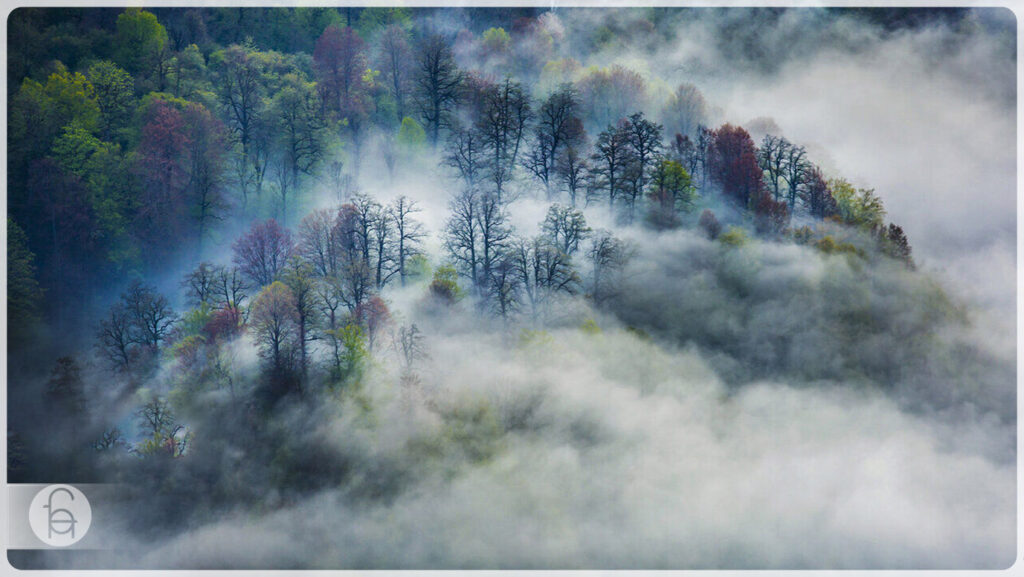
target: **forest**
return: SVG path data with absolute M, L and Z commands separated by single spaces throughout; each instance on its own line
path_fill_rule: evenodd
M 803 139 L 766 111 L 773 81 L 812 69 L 819 48 L 859 73 L 886 59 L 911 62 L 941 97 L 962 98 L 980 143 L 1014 135 L 1016 23 L 1000 9 L 374 8 L 20 8 L 9 14 L 7 69 L 7 476 L 11 483 L 110 483 L 124 488 L 111 524 L 94 529 L 119 547 L 92 552 L 17 551 L 8 560 L 19 568 L 392 568 L 396 569 L 1005 568 L 1015 558 L 1016 433 L 1015 228 L 1013 144 L 989 155 L 962 139 L 959 168 L 906 151 L 954 140 L 957 133 L 918 141 L 882 135 L 867 153 L 897 166 L 877 186 L 860 167 L 844 174 L 843 141 Z M 960 220 L 986 223 L 949 226 L 941 193 L 914 188 L 931 172 L 972 192 L 964 201 L 1003 213 L 997 221 L 965 209 Z M 851 122 L 801 103 L 815 87 L 807 80 L 784 105 L 813 126 Z M 984 266 L 998 298 L 963 289 Z M 905 106 L 911 87 L 868 111 Z M 858 105 L 881 93 L 866 78 Z

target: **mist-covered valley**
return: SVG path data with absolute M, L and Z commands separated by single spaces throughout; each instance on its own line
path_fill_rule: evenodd
M 1016 548 L 1016 22 L 1006 9 L 278 8 L 20 9 L 10 16 L 8 38 L 8 482 L 115 484 L 120 495 L 95 531 L 105 549 L 11 552 L 11 563 L 23 568 L 325 569 L 999 569 L 1014 563 Z

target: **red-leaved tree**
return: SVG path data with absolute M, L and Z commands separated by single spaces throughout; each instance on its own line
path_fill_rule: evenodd
M 708 161 L 708 169 L 712 182 L 719 186 L 725 196 L 745 208 L 755 208 L 760 199 L 763 186 L 762 171 L 758 164 L 755 144 L 746 130 L 741 127 L 726 124 L 713 132 Z
M 271 284 L 276 280 L 295 250 L 295 245 L 290 232 L 278 224 L 276 220 L 270 219 L 266 221 L 255 223 L 247 233 L 233 243 L 233 261 L 256 288 Z

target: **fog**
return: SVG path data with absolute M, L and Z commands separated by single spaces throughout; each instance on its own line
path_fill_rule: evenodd
M 83 553 L 75 562 L 98 567 L 196 568 L 523 569 L 1002 569 L 1016 556 L 1016 147 L 1014 25 L 1005 9 L 977 9 L 973 35 L 940 23 L 888 32 L 876 24 L 799 9 L 770 20 L 744 10 L 666 13 L 679 30 L 672 44 L 618 43 L 586 55 L 575 52 L 581 30 L 615 19 L 627 29 L 631 12 L 559 9 L 554 24 L 566 34 L 559 50 L 589 65 L 633 65 L 656 88 L 692 82 L 706 95 L 714 124 L 769 118 L 829 173 L 876 191 L 911 240 L 918 271 L 884 260 L 863 261 L 787 242 L 750 238 L 738 247 L 710 240 L 691 225 L 663 233 L 616 224 L 603 204 L 584 209 L 591 228 L 612 228 L 634 249 L 615 298 L 603 309 L 580 297 L 566 298 L 549 319 L 509 325 L 481 314 L 468 299 L 439 314 L 428 301 L 424 282 L 383 294 L 399 324 L 422 328 L 425 352 L 408 380 L 387 334 L 357 395 L 317 397 L 281 406 L 250 432 L 244 425 L 252 410 L 233 398 L 254 387 L 260 361 L 244 338 L 235 344 L 233 362 L 241 389 L 179 391 L 180 415 L 197 437 L 180 470 L 161 477 L 161 488 L 178 484 L 150 507 L 124 506 L 113 527 L 118 549 Z M 372 154 L 362 161 L 360 189 L 384 202 L 402 193 L 420 202 L 430 263 L 446 263 L 441 237 L 455 180 L 426 152 L 392 182 Z M 523 176 L 518 199 L 509 208 L 518 235 L 533 236 L 549 205 Z M 173 359 L 145 387 L 160 394 L 173 391 Z M 113 414 L 130 414 L 138 394 L 103 400 Z M 335 194 L 320 188 L 302 209 L 337 205 Z M 835 227 L 836 236 L 857 246 L 870 246 L 870 238 Z M 738 27 L 747 33 L 733 45 L 722 38 Z M 112 482 L 138 483 L 137 473 L 122 473 Z M 216 261 L 231 259 L 224 246 L 210 251 Z M 58 568 L 68 562 L 55 557 L 42 564 Z

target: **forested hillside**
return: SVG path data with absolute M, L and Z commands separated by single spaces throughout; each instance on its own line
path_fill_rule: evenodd
M 719 65 L 758 81 L 789 69 L 788 43 L 859 53 L 933 40 L 966 63 L 1009 33 L 982 10 L 431 9 L 307 8 L 18 9 L 8 20 L 8 477 L 11 482 L 123 483 L 125 504 L 111 533 L 144 555 L 107 551 L 73 558 L 26 555 L 26 566 L 253 568 L 837 568 L 1000 567 L 1014 558 L 1015 346 L 988 330 L 984 315 L 917 262 L 911 242 L 867 174 L 842 175 L 842 159 L 819 144 L 788 137 L 772 117 L 740 118 L 704 92 L 726 93 Z M 711 56 L 667 61 L 688 51 Z

